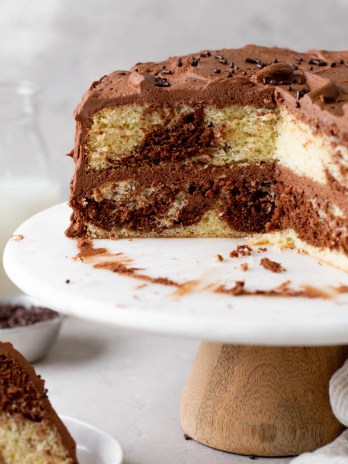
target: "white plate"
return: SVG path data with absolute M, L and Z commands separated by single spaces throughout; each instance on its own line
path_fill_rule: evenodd
M 229 239 L 168 239 L 96 240 L 95 247 L 106 247 L 111 253 L 124 253 L 119 257 L 131 259 L 130 266 L 141 268 L 143 273 L 155 277 L 167 277 L 179 282 L 196 280 L 200 283 L 193 291 L 179 295 L 173 287 L 148 283 L 104 270 L 94 268 L 92 263 L 80 262 L 73 259 L 78 252 L 77 242 L 66 237 L 63 233 L 69 224 L 70 208 L 62 204 L 39 213 L 20 226 L 15 233 L 25 236 L 22 240 L 10 240 L 5 250 L 4 261 L 6 271 L 15 284 L 25 292 L 53 309 L 80 317 L 113 325 L 161 333 L 230 343 L 276 345 L 324 345 L 348 343 L 348 294 L 340 294 L 333 300 L 300 298 L 258 297 L 252 296 L 236 297 L 215 293 L 206 289 L 208 283 L 233 285 L 236 280 L 245 280 L 249 289 L 270 289 L 290 279 L 293 286 L 310 285 L 317 287 L 343 284 L 348 285 L 348 274 L 291 250 L 280 251 L 275 249 L 259 254 L 254 252 L 252 257 L 233 259 L 228 257 L 231 250 L 244 241 Z M 288 270 L 283 273 L 275 274 L 260 267 L 259 262 L 264 255 L 279 262 Z M 250 270 L 243 273 L 240 267 L 241 262 L 248 262 Z M 216 259 L 217 253 L 226 258 L 222 263 Z
M 117 440 L 105 432 L 98 429 L 90 425 L 76 419 L 62 415 L 60 417 L 76 442 L 77 446 L 77 455 L 79 464 L 118 464 L 122 463 L 123 457 L 122 449 Z

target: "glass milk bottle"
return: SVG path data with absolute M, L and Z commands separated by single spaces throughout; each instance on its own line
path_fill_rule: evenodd
M 59 202 L 59 185 L 54 178 L 54 174 L 49 164 L 49 158 L 37 126 L 37 112 L 40 94 L 33 82 L 16 82 L 0 83 L 0 253 L 1 257 L 0 264 L 0 296 L 7 295 L 20 292 L 10 281 L 5 274 L 2 263 L 2 258 L 4 247 L 14 231 L 19 225 L 34 214 L 54 204 Z

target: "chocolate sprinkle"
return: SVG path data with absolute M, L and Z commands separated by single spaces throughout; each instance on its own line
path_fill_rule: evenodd
M 191 57 L 190 61 L 190 65 L 193 67 L 197 67 L 198 65 L 199 60 L 195 57 Z
M 307 63 L 316 65 L 319 66 L 327 66 L 327 62 L 321 59 L 312 59 Z
M 58 313 L 48 308 L 43 307 L 31 306 L 29 309 L 20 304 L 2 304 L 0 307 L 0 328 L 5 329 L 17 327 L 22 327 L 27 326 L 41 322 L 47 321 L 58 317 Z
M 247 63 L 256 64 L 260 64 L 262 63 L 261 60 L 254 58 L 246 58 L 245 61 Z
M 170 85 L 170 83 L 167 78 L 157 77 L 155 79 L 155 86 L 160 87 L 169 87 Z

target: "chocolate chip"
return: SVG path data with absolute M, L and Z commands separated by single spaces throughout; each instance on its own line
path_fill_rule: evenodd
M 180 67 L 184 66 L 183 65 L 183 63 L 181 58 L 178 58 L 177 62 L 177 66 Z
M 227 76 L 228 78 L 232 78 L 233 77 L 233 73 L 232 72 L 228 72 Z
M 221 73 L 221 69 L 214 69 L 214 73 L 219 74 Z

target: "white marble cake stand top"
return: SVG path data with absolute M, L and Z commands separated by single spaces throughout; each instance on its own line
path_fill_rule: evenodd
M 348 277 L 346 273 L 291 250 L 268 249 L 267 253 L 257 253 L 257 246 L 250 257 L 230 258 L 228 253 L 244 240 L 220 239 L 164 239 L 100 240 L 94 241 L 94 247 L 105 247 L 112 253 L 123 253 L 111 258 L 96 257 L 99 261 L 117 259 L 131 267 L 141 268 L 141 273 L 154 277 L 167 277 L 178 282 L 197 281 L 188 292 L 180 292 L 174 287 L 145 282 L 128 276 L 93 267 L 94 262 L 83 262 L 73 259 L 78 252 L 77 242 L 64 236 L 64 231 L 69 223 L 70 210 L 66 204 L 60 204 L 35 215 L 19 227 L 14 234 L 23 236 L 22 240 L 11 239 L 8 243 L 4 255 L 4 265 L 9 276 L 24 292 L 61 312 L 104 323 L 157 333 L 239 344 L 268 345 L 335 345 L 348 343 L 348 294 L 339 294 L 329 299 L 295 297 L 233 296 L 214 293 L 211 289 L 222 283 L 232 288 L 235 281 L 244 280 L 247 289 L 270 289 L 290 279 L 292 288 L 308 285 L 323 288 L 348 284 Z M 280 263 L 286 268 L 286 272 L 276 274 L 262 268 L 258 262 L 265 256 Z M 240 268 L 240 263 L 248 263 L 250 269 L 244 273 Z M 225 258 L 221 263 L 216 257 L 219 253 Z

